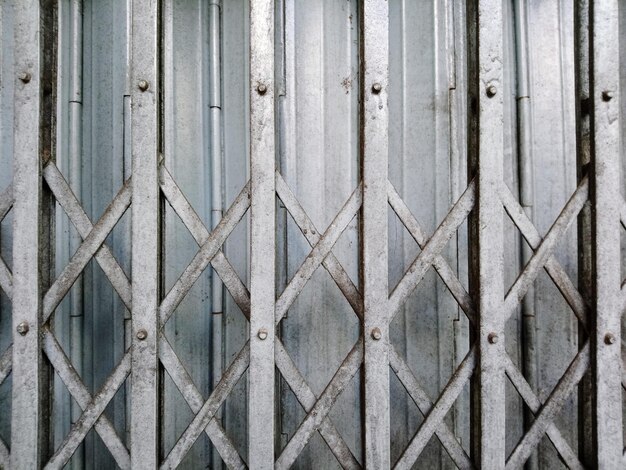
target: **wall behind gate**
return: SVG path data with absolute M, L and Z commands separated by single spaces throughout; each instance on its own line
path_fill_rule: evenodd
M 278 168 L 316 227 L 323 232 L 360 180 L 359 109 L 359 5 L 355 0 L 276 1 Z M 230 205 L 248 179 L 248 1 L 223 0 L 219 34 L 212 36 L 209 4 L 201 0 L 167 0 L 163 8 L 163 160 L 204 224 L 210 228 L 215 181 L 211 159 L 216 146 L 221 155 L 223 208 Z M 429 235 L 434 231 L 466 184 L 467 75 L 464 1 L 451 0 L 412 1 L 390 0 L 390 180 Z M 59 0 L 57 164 L 74 189 L 91 220 L 97 220 L 130 173 L 129 132 L 129 9 L 126 2 L 84 0 L 80 38 L 82 71 L 78 85 L 72 75 L 72 18 L 69 0 Z M 531 153 L 530 168 L 534 221 L 540 233 L 545 234 L 576 186 L 574 82 L 574 0 L 527 1 Z M 391 323 L 391 340 L 431 396 L 438 396 L 469 348 L 469 322 L 432 269 Z M 129 345 L 129 313 L 93 260 L 56 313 L 54 324 L 62 345 L 91 391 L 97 391 Z M 316 395 L 320 394 L 360 333 L 357 317 L 323 268 L 314 275 L 280 324 L 284 344 Z M 214 311 L 211 272 L 208 268 L 166 325 L 167 338 L 206 398 L 220 369 L 229 365 L 248 338 L 248 322 L 225 290 L 222 313 Z M 536 393 L 546 398 L 578 349 L 578 324 L 567 304 L 544 272 L 534 288 Z M 516 196 L 520 190 L 520 132 L 518 109 L 519 51 L 514 0 L 505 0 L 505 179 Z M 10 184 L 12 171 L 13 23 L 10 2 L 0 2 L 0 192 Z M 197 251 L 197 244 L 168 204 L 163 205 L 162 283 L 166 293 Z M 287 212 L 278 205 L 278 292 L 282 291 L 311 249 Z M 361 376 L 357 374 L 329 415 L 357 457 L 362 455 Z M 424 418 L 391 373 L 392 462 L 398 458 Z M 163 374 L 161 441 L 166 455 L 194 416 L 167 374 Z M 392 289 L 420 250 L 391 209 L 389 213 L 389 280 Z M 247 453 L 246 375 L 221 408 L 224 427 L 244 459 Z M 278 446 L 286 445 L 305 415 L 286 384 L 279 380 Z M 224 252 L 243 281 L 249 286 L 249 232 L 247 215 L 227 240 Z M 333 250 L 355 284 L 359 285 L 359 221 L 356 216 Z M 73 404 L 60 379 L 54 379 L 53 436 L 57 447 L 70 430 Z M 60 208 L 55 219 L 55 257 L 60 271 L 80 242 Z M 340 466 L 317 433 L 295 463 L 298 468 L 332 468 Z M 468 243 L 465 225 L 442 253 L 467 288 Z M 523 267 L 520 236 L 509 220 L 505 239 L 506 287 L 511 285 Z M 510 452 L 523 433 L 523 404 L 511 386 L 507 390 L 507 447 Z M 130 216 L 128 212 L 106 241 L 130 276 Z M 78 467 L 81 459 L 101 468 L 115 463 L 93 430 L 73 461 Z M 523 338 L 523 319 L 519 310 L 507 324 L 507 351 L 519 366 L 529 352 Z M 447 419 L 469 451 L 469 390 L 465 390 Z M 577 282 L 577 237 L 575 224 L 558 246 L 556 256 L 572 279 Z M 574 450 L 578 441 L 578 414 L 575 396 L 569 400 L 556 422 Z M 128 395 L 123 387 L 105 413 L 122 436 L 129 431 Z M 11 376 L 0 385 L 0 439 L 10 443 Z M 415 467 L 454 468 L 453 463 L 434 437 Z M 197 468 L 217 458 L 206 436 L 201 437 L 183 462 L 183 468 Z M 220 105 L 211 102 L 210 53 L 217 40 L 221 53 Z M 11 342 L 11 308 L 7 296 L 0 290 L 0 355 Z M 11 212 L 0 224 L 0 254 L 11 268 Z M 541 468 L 564 467 L 550 443 L 544 437 L 537 456 Z M 626 46 L 626 6 L 620 1 L 621 44 Z M 217 142 L 209 114 L 218 107 L 221 121 Z M 72 127 L 71 112 L 79 112 L 80 125 Z M 626 93 L 626 67 L 621 67 L 622 89 Z M 622 139 L 622 167 L 626 161 L 626 139 Z M 622 264 L 626 273 L 626 245 L 623 241 Z M 75 138 L 79 138 L 78 152 L 71 149 Z M 81 91 L 77 100 L 72 87 Z

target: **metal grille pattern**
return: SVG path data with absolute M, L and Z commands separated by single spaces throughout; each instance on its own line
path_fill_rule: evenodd
M 581 27 L 578 38 L 581 58 L 588 54 L 577 91 L 582 95 L 588 82 L 589 115 L 579 117 L 579 153 L 589 146 L 589 162 L 579 157 L 579 184 L 548 231 L 542 235 L 504 181 L 502 160 L 503 136 L 503 6 L 500 0 L 468 1 L 470 102 L 475 104 L 469 123 L 469 183 L 430 237 L 388 178 L 389 70 L 388 1 L 364 0 L 361 7 L 362 73 L 361 108 L 362 178 L 326 229 L 316 226 L 276 166 L 274 1 L 250 0 L 250 179 L 212 230 L 206 226 L 169 170 L 160 139 L 159 1 L 132 0 L 131 101 L 132 178 L 128 178 L 99 219 L 92 222 L 53 158 L 54 97 L 47 82 L 54 73 L 54 2 L 16 1 L 16 51 L 14 183 L 0 195 L 0 222 L 13 209 L 15 242 L 12 273 L 0 257 L 0 287 L 13 302 L 13 345 L 0 355 L 0 384 L 13 373 L 12 432 L 11 444 L 0 441 L 0 468 L 63 468 L 93 428 L 121 468 L 176 468 L 204 433 L 228 468 L 291 468 L 314 434 L 318 432 L 342 468 L 412 468 L 434 435 L 458 468 L 521 468 L 546 435 L 568 468 L 622 468 L 625 464 L 622 433 L 622 387 L 626 388 L 626 365 L 622 364 L 620 325 L 626 306 L 626 285 L 620 266 L 620 230 L 626 227 L 626 202 L 620 194 L 618 65 L 617 0 L 579 1 L 579 16 L 588 20 L 589 36 Z M 97 393 L 91 394 L 55 335 L 51 320 L 55 311 L 92 259 L 96 261 L 133 317 L 130 346 Z M 431 396 L 389 338 L 390 321 L 433 268 L 471 324 L 472 345 L 438 396 Z M 249 339 L 221 374 L 206 397 L 165 335 L 165 326 L 201 275 L 212 268 L 249 322 Z M 316 394 L 277 333 L 288 311 L 319 267 L 326 270 L 358 318 L 361 333 L 321 394 Z M 548 397 L 540 397 L 506 351 L 505 325 L 544 270 L 564 298 L 580 326 L 582 340 L 575 356 Z M 162 203 L 170 205 L 198 245 L 198 251 L 168 292 L 162 292 L 159 261 Z M 276 292 L 276 207 L 280 201 L 310 246 L 310 252 L 282 291 Z M 397 462 L 390 461 L 390 372 L 395 374 L 424 419 Z M 584 295 L 553 254 L 558 243 L 575 223 L 590 229 L 591 270 L 592 297 Z M 167 373 L 193 413 L 193 419 L 166 456 L 159 451 L 160 375 Z M 591 377 L 591 428 L 579 438 L 593 441 L 592 457 L 572 447 L 554 421 L 568 398 L 581 387 L 585 376 Z M 355 455 L 329 414 L 347 385 L 360 371 L 363 375 L 363 456 Z M 49 450 L 46 431 L 50 419 L 45 390 L 55 372 L 82 411 L 59 447 Z M 56 203 L 65 212 L 83 241 L 56 279 L 50 276 L 50 210 Z M 242 456 L 220 421 L 219 408 L 248 372 L 248 453 Z M 396 215 L 421 250 L 398 283 L 390 287 L 388 272 L 388 207 Z M 275 445 L 276 376 L 285 381 L 306 414 L 297 430 L 281 448 Z M 506 454 L 505 382 L 508 378 L 534 418 L 510 455 Z M 505 292 L 503 218 L 511 220 L 532 251 L 521 273 Z M 250 211 L 250 290 L 223 252 L 224 242 Z M 361 280 L 356 286 L 332 249 L 355 217 L 361 225 Z M 470 286 L 467 290 L 442 252 L 466 222 L 470 233 Z M 105 241 L 128 209 L 132 217 L 132 274 L 129 278 Z M 127 444 L 103 412 L 130 376 L 131 438 Z M 461 442 L 445 418 L 469 383 L 472 405 L 472 448 Z

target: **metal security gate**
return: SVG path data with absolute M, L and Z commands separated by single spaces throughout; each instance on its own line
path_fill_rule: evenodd
M 78 0 L 24 0 L 2 3 L 2 110 L 11 120 L 0 128 L 7 186 L 0 197 L 2 247 L 0 265 L 0 468 L 199 468 L 428 468 L 625 468 L 622 321 L 626 305 L 623 238 L 626 221 L 620 96 L 620 26 L 626 24 L 625 8 L 615 0 L 536 2 L 491 0 L 415 2 L 375 0 L 300 3 L 292 0 L 83 2 Z M 540 64 L 550 69 L 549 45 L 530 34 L 558 3 L 562 82 L 545 86 L 561 89 L 562 122 L 573 130 L 561 143 L 576 184 L 558 208 L 538 205 L 541 180 L 556 185 L 558 169 L 538 155 L 543 136 L 533 96 L 542 96 Z M 433 92 L 410 88 L 415 70 L 432 58 Z M 558 245 L 567 238 L 576 262 L 562 264 Z M 433 49 L 425 47 L 431 36 L 410 26 L 431 17 Z M 418 118 L 432 123 L 432 132 L 410 124 Z M 102 105 L 107 92 L 119 98 Z M 432 200 L 437 210 L 423 216 Z M 423 366 L 432 354 L 437 366 Z

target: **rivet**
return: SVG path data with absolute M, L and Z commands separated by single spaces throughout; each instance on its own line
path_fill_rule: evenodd
M 262 83 L 257 86 L 257 91 L 260 95 L 264 95 L 267 91 L 267 86 L 264 84 Z
M 602 92 L 602 97 L 603 101 L 607 102 L 611 100 L 614 96 L 614 92 L 610 91 L 607 90 Z
M 27 83 L 30 82 L 31 78 L 31 74 L 27 72 L 21 72 L 18 77 L 23 83 Z
M 29 326 L 28 322 L 24 322 L 26 321 L 19 323 L 16 328 L 16 330 L 20 335 L 25 336 L 29 331 Z
M 148 81 L 144 80 L 140 80 L 138 83 L 138 88 L 143 92 L 147 91 L 149 87 L 149 85 Z
M 260 340 L 264 340 L 267 339 L 268 335 L 268 331 L 264 328 L 260 328 L 262 329 L 259 329 L 257 335 Z
M 146 330 L 145 329 L 141 329 L 137 331 L 136 336 L 139 340 L 144 340 L 147 338 L 148 334 Z
M 372 92 L 375 94 L 377 94 L 381 92 L 382 91 L 382 87 L 380 83 L 374 83 L 372 86 Z
M 614 344 L 616 341 L 616 337 L 611 333 L 607 333 L 604 338 L 605 343 L 608 345 Z
M 375 340 L 379 340 L 382 338 L 382 334 L 380 329 L 377 327 L 376 327 L 372 329 L 371 333 L 371 337 Z
M 489 85 L 486 90 L 486 92 L 487 96 L 491 98 L 495 96 L 497 93 L 497 89 L 495 85 Z
M 498 335 L 494 332 L 493 332 L 488 335 L 488 339 L 489 343 L 494 344 L 498 343 L 499 339 Z

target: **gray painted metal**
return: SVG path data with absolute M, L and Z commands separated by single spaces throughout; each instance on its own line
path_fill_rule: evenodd
M 389 322 L 395 309 L 389 307 L 388 264 L 387 194 L 389 109 L 388 104 L 389 74 L 389 42 L 380 39 L 389 36 L 389 8 L 387 0 L 365 0 L 362 7 L 363 95 L 362 121 L 363 125 L 363 204 L 362 217 L 363 231 L 362 235 L 363 251 L 363 286 L 364 312 L 363 319 L 365 419 L 364 423 L 365 467 L 371 468 L 389 469 L 391 462 L 390 450 L 389 383 Z
M 131 106 L 131 138 L 133 183 L 132 206 L 132 262 L 132 305 L 131 420 L 130 451 L 132 468 L 155 468 L 159 465 L 158 438 L 158 419 L 159 413 L 158 390 L 158 337 L 160 320 L 159 309 L 159 217 L 160 213 L 158 175 L 159 150 L 158 145 L 158 100 L 160 83 L 158 77 L 157 29 L 159 9 L 156 0 L 132 0 L 131 5 L 131 32 L 132 36 L 130 60 Z
M 45 32 L 41 28 L 40 5 L 37 1 L 14 4 L 15 38 L 15 87 L 13 196 L 14 226 L 13 260 L 12 305 L 13 311 L 12 382 L 12 429 L 20 431 L 11 433 L 11 446 L 10 467 L 17 469 L 38 468 L 41 464 L 41 445 L 45 442 L 43 434 L 44 406 L 46 388 L 44 378 L 45 373 L 42 355 L 40 330 L 42 305 L 41 285 L 42 253 L 40 227 L 46 225 L 42 209 L 41 157 L 42 151 L 46 150 L 44 132 L 44 108 L 42 87 L 45 74 L 44 59 Z
M 249 332 L 250 354 L 248 401 L 248 462 L 251 469 L 273 469 L 274 463 L 275 396 L 274 357 L 275 330 L 274 319 L 280 321 L 275 300 L 275 225 L 276 221 L 275 176 L 275 131 L 274 22 L 274 3 L 270 0 L 250 0 L 250 9 L 250 201 L 251 205 L 250 224 L 250 328 Z
M 623 163 L 617 159 L 625 105 L 619 98 L 617 70 L 626 84 L 626 70 L 610 58 L 616 57 L 626 11 L 618 1 L 496 2 L 488 17 L 502 9 L 500 23 L 471 21 L 473 8 L 489 1 L 388 2 L 389 45 L 381 60 L 389 62 L 389 82 L 375 95 L 368 77 L 367 38 L 381 16 L 369 21 L 365 9 L 378 1 L 260 2 L 275 18 L 267 23 L 264 67 L 275 76 L 264 96 L 251 81 L 250 47 L 259 46 L 250 31 L 249 1 L 162 1 L 160 32 L 153 12 L 159 2 L 82 1 L 58 1 L 58 42 L 57 69 L 56 131 L 49 147 L 54 158 L 40 165 L 41 205 L 40 343 L 32 353 L 45 356 L 40 367 L 27 366 L 43 380 L 40 423 L 52 434 L 24 458 L 38 458 L 42 467 L 82 466 L 79 448 L 83 444 L 85 465 L 128 468 L 144 446 L 151 447 L 138 466 L 327 468 L 396 467 L 470 468 L 481 463 L 480 444 L 494 457 L 483 465 L 516 467 L 535 459 L 538 468 L 620 467 L 624 405 L 619 323 L 626 301 L 621 283 L 626 259 L 617 234 L 626 227 Z M 21 404 L 10 397 L 24 382 L 15 382 L 14 356 L 23 359 L 10 343 L 24 339 L 11 322 L 11 297 L 19 296 L 13 276 L 16 270 L 13 199 L 33 195 L 11 185 L 11 162 L 25 151 L 13 145 L 13 107 L 22 85 L 14 69 L 16 5 L 1 2 L 0 239 L 0 468 L 14 456 L 12 441 L 35 439 L 10 424 Z M 274 150 L 262 156 L 266 193 L 249 184 L 251 135 L 263 128 L 248 112 L 257 101 L 275 127 Z M 471 44 L 483 23 L 501 56 L 501 82 L 493 99 L 472 70 L 480 53 Z M 147 92 L 141 92 L 128 61 L 137 62 L 139 52 L 153 69 Z M 273 304 L 266 340 L 258 338 L 257 296 Z M 147 145 L 146 177 L 130 179 L 131 154 Z M 250 272 L 260 242 L 266 249 L 263 266 L 276 281 Z M 502 115 L 487 113 L 475 123 L 469 93 L 477 93 L 477 106 L 497 106 Z M 365 120 L 368 102 L 387 101 L 371 115 L 387 112 L 389 122 Z M 149 299 L 130 325 L 132 289 Z M 365 144 L 368 138 L 388 142 L 388 162 Z M 480 281 L 481 269 L 496 269 L 503 288 Z M 388 299 L 367 285 L 373 279 L 388 279 Z M 262 200 L 268 212 L 249 222 L 249 205 Z M 387 380 L 368 382 L 373 365 L 386 365 Z M 157 80 L 157 56 L 141 44 L 163 48 L 162 76 Z M 131 253 L 151 265 L 146 273 L 130 269 Z M 377 439 L 365 425 L 379 420 L 390 425 Z M 146 243 L 133 242 L 130 222 L 145 229 Z M 500 136 L 498 146 L 466 146 L 490 135 Z M 148 211 L 136 208 L 137 189 L 151 197 Z M 499 334 L 494 345 L 481 329 L 491 321 Z M 250 365 L 250 351 L 263 363 L 275 378 Z M 265 389 L 263 412 L 247 397 Z M 481 294 L 500 305 L 497 316 L 485 308 Z M 373 404 L 370 397 L 389 402 L 388 418 Z M 497 366 L 493 377 L 475 374 L 491 361 Z M 131 28 L 150 25 L 143 44 Z M 157 124 L 156 91 L 162 92 L 163 114 Z M 385 313 L 382 326 L 367 323 L 376 311 Z M 505 427 L 481 429 L 482 421 L 507 422 Z M 369 356 L 372 346 L 385 348 L 389 357 Z M 147 321 L 147 339 L 138 339 L 139 321 Z M 384 256 L 366 258 L 373 241 Z M 145 394 L 132 381 L 152 379 Z M 50 3 L 42 2 L 40 11 L 50 24 Z M 489 218 L 479 208 L 493 208 L 503 217 Z M 591 19 L 595 35 L 586 38 L 584 25 Z M 383 204 L 368 217 L 368 201 Z M 254 239 L 260 229 L 276 239 Z M 384 185 L 360 185 L 361 176 Z M 610 101 L 601 92 L 616 88 Z M 40 137 L 50 132 L 44 119 Z M 47 275 L 53 259 L 55 280 Z M 378 326 L 381 340 L 370 334 Z

